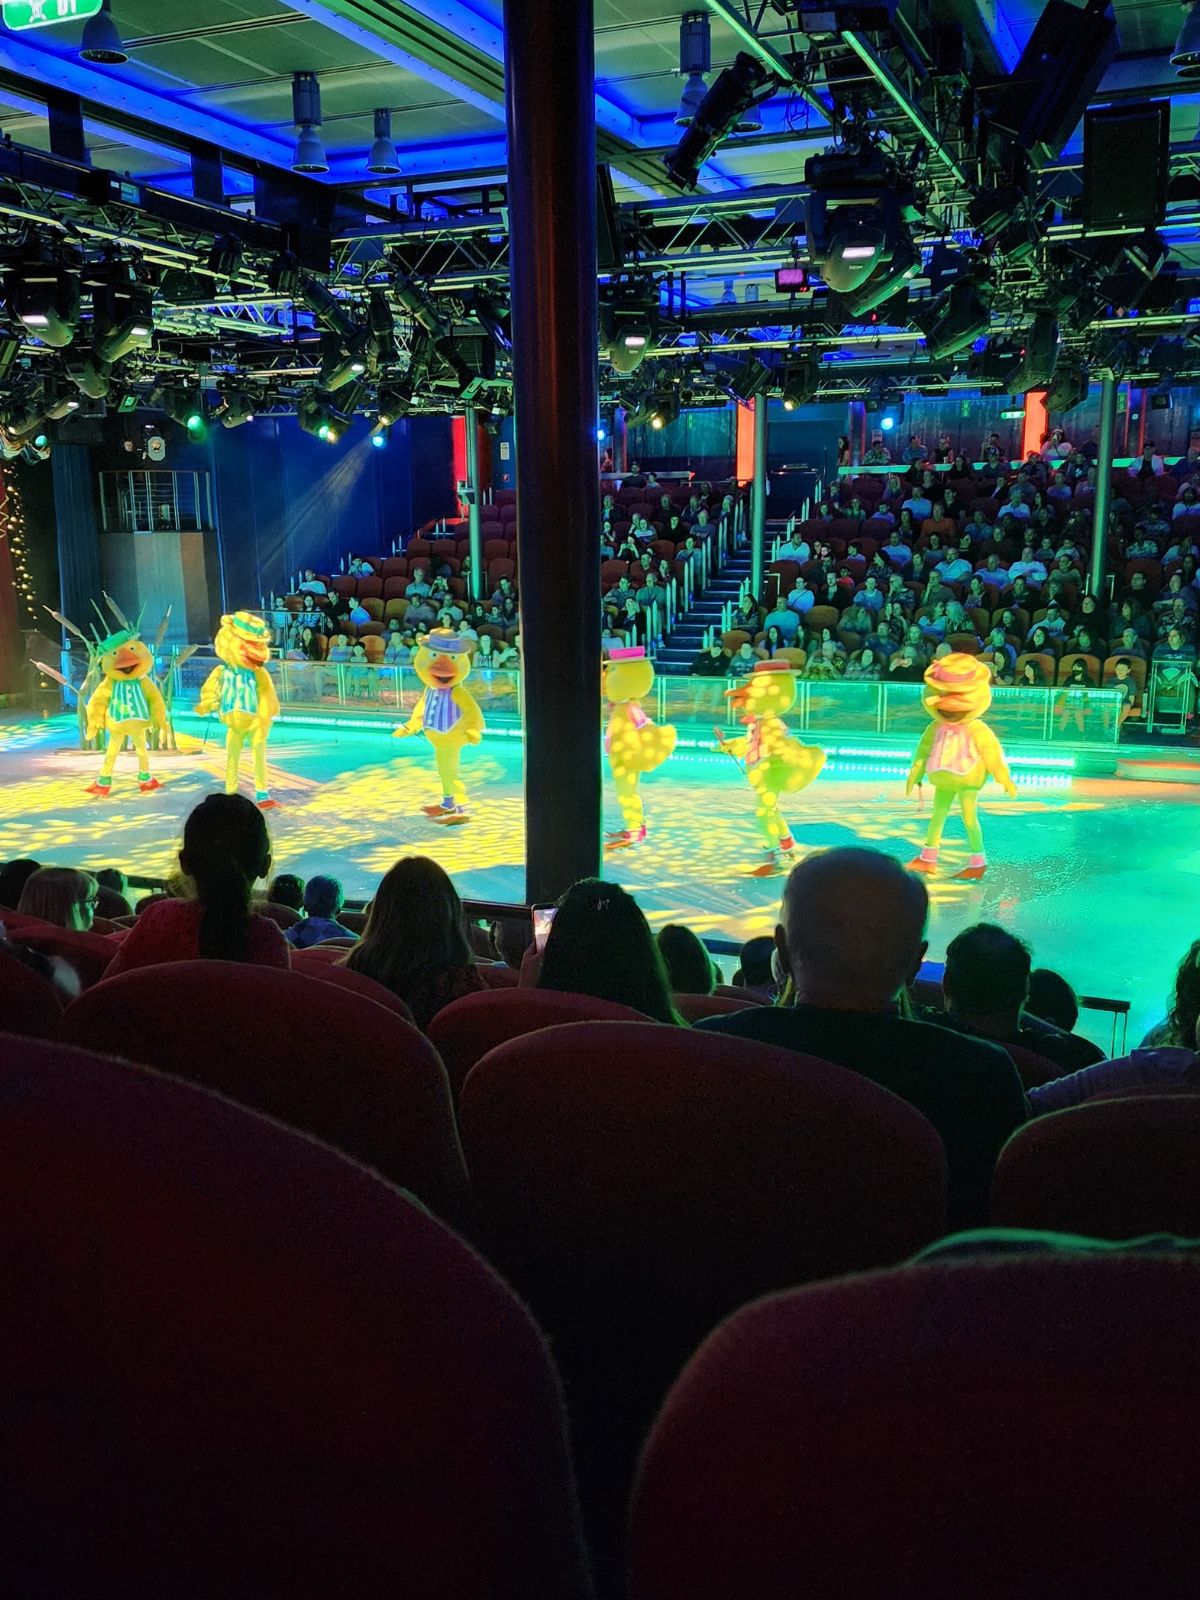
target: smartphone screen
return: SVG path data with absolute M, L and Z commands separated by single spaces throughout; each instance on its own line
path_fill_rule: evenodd
M 531 911 L 535 947 L 539 954 L 544 950 L 556 912 L 556 906 L 550 905 L 532 906 Z

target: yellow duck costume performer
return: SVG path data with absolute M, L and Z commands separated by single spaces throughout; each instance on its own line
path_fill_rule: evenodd
M 972 855 L 968 865 L 957 877 L 977 881 L 987 872 L 982 830 L 978 818 L 978 795 L 990 776 L 1013 798 L 1016 790 L 998 738 L 981 719 L 991 704 L 991 677 L 988 667 L 976 657 L 955 653 L 933 661 L 924 674 L 923 704 L 932 721 L 919 743 L 906 785 L 906 795 L 927 775 L 934 788 L 934 802 L 924 847 L 908 868 L 928 875 L 936 871 L 940 842 L 948 815 L 957 798 Z
M 605 744 L 625 825 L 623 830 L 609 836 L 605 847 L 610 850 L 628 847 L 644 840 L 647 832 L 644 807 L 639 790 L 640 777 L 662 765 L 676 748 L 676 729 L 670 725 L 656 726 L 642 709 L 640 702 L 653 688 L 655 677 L 653 666 L 642 647 L 613 650 L 603 669 L 603 691 L 612 708 L 605 736 Z
M 238 792 L 240 760 L 245 741 L 250 741 L 253 754 L 257 804 L 261 810 L 274 809 L 277 803 L 270 796 L 267 775 L 266 749 L 273 720 L 279 715 L 279 703 L 274 685 L 266 667 L 271 651 L 271 627 L 260 617 L 245 611 L 223 616 L 213 647 L 221 664 L 211 673 L 203 686 L 197 708 L 199 715 L 208 716 L 215 712 L 226 728 L 226 794 Z
M 164 733 L 169 723 L 162 694 L 152 678 L 154 655 L 135 629 L 123 629 L 96 643 L 93 655 L 102 677 L 86 704 L 86 738 L 93 740 L 103 731 L 108 739 L 100 773 L 86 792 L 104 797 L 110 795 L 114 769 L 127 736 L 139 754 L 138 779 L 142 793 L 160 789 L 161 783 L 150 774 L 149 732 Z
M 395 730 L 394 737 L 407 737 L 422 732 L 431 744 L 443 793 L 441 803 L 422 807 L 426 815 L 441 824 L 456 825 L 467 822 L 467 793 L 460 779 L 460 762 L 463 745 L 481 743 L 485 724 L 480 707 L 472 694 L 463 686 L 471 670 L 470 640 L 447 629 L 435 629 L 420 638 L 412 666 L 424 689 L 407 724 Z
M 807 788 L 823 768 L 826 758 L 823 749 L 806 745 L 789 735 L 782 717 L 795 703 L 795 673 L 786 661 L 769 660 L 757 663 L 749 675 L 726 693 L 732 707 L 741 713 L 747 735 L 728 739 L 716 728 L 720 749 L 740 759 L 756 797 L 755 820 L 765 844 L 766 860 L 750 875 L 765 878 L 781 870 L 780 855 L 786 856 L 796 847 L 789 825 L 779 809 L 780 796 Z

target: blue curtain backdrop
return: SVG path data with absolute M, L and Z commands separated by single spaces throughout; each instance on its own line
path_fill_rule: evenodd
M 51 461 L 59 572 L 60 608 L 65 616 L 84 627 L 93 616 L 92 601 L 98 601 L 102 586 L 97 499 L 98 489 L 90 451 L 87 445 L 59 443 L 52 448 Z

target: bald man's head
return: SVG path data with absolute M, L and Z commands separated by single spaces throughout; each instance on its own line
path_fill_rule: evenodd
M 914 977 L 924 954 L 928 899 L 924 884 L 888 855 L 870 849 L 844 848 L 816 854 L 793 868 L 785 888 L 777 937 L 782 957 L 793 974 L 799 1001 L 847 1009 L 883 1009 L 893 1002 L 898 992 Z

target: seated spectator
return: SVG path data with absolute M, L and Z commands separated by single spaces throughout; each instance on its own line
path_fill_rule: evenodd
M 437 613 L 426 597 L 419 597 L 410 604 L 405 615 L 405 621 L 408 626 L 415 629 L 432 627 L 436 623 Z
M 97 881 L 91 874 L 70 868 L 40 867 L 27 878 L 15 910 L 22 915 L 33 917 L 59 928 L 77 931 L 88 931 L 92 926 L 97 900 Z
M 922 536 L 930 540 L 935 536 L 947 544 L 957 538 L 957 522 L 946 513 L 944 501 L 938 498 L 932 503 L 929 515 L 920 522 Z
M 277 874 L 268 887 L 267 899 L 271 904 L 279 905 L 299 913 L 303 910 L 304 898 L 304 880 L 296 874 Z
M 39 862 L 28 858 L 20 858 L 8 862 L 0 867 L 0 909 L 16 911 L 26 882 L 39 868 Z
M 1145 479 L 1163 474 L 1166 470 L 1163 458 L 1156 450 L 1153 441 L 1146 441 L 1140 458 L 1134 460 L 1128 469 L 1128 475 L 1133 478 Z
M 932 500 L 921 490 L 916 490 L 903 501 L 901 511 L 907 511 L 916 527 L 920 529 L 926 520 L 931 517 L 933 508 Z
M 304 569 L 302 580 L 298 586 L 297 593 L 304 595 L 320 596 L 325 597 L 328 592 L 325 582 L 318 578 L 312 569 Z
M 535 975 L 538 988 L 591 996 L 630 1007 L 661 1023 L 679 1024 L 681 1020 L 673 1007 L 667 972 L 661 952 L 635 899 L 619 886 L 596 879 L 585 879 L 573 885 L 560 899 L 542 957 L 527 957 L 525 976 Z
M 405 590 L 405 596 L 410 599 L 417 599 L 429 596 L 432 591 L 432 586 L 426 579 L 426 569 L 421 566 L 414 566 L 408 583 Z
M 491 948 L 496 961 L 517 972 L 521 971 L 526 953 L 533 941 L 530 919 L 526 916 L 497 918 L 491 925 L 490 934 Z
M 691 671 L 692 675 L 706 677 L 724 677 L 728 674 L 730 654 L 721 643 L 719 639 L 714 639 L 711 643 L 699 652 L 692 662 Z
M 758 659 L 749 641 L 743 641 L 727 663 L 726 668 L 726 674 L 731 677 L 738 677 L 745 676 L 752 672 Z
M 1039 1115 L 1078 1105 L 1097 1095 L 1121 1091 L 1134 1093 L 1142 1086 L 1177 1087 L 1184 1091 L 1200 1087 L 1200 1056 L 1193 1046 L 1138 1047 L 1124 1057 L 1100 1061 L 1029 1091 L 1028 1097 L 1032 1110 Z
M 928 899 L 924 885 L 889 856 L 871 849 L 847 848 L 817 853 L 792 870 L 785 889 L 776 939 L 782 961 L 792 977 L 796 998 L 793 1008 L 757 1007 L 700 1022 L 699 1028 L 788 1048 L 852 1069 L 910 1102 L 929 1119 L 944 1140 L 948 1159 L 951 1228 L 970 1226 L 986 1217 L 988 1191 L 996 1158 L 1009 1135 L 1027 1119 L 1027 1106 L 1015 1067 L 1000 1047 L 899 1015 L 899 997 L 918 972 L 924 954 Z
M 794 639 L 787 639 L 775 624 L 769 622 L 763 636 L 758 644 L 754 647 L 756 656 L 761 660 L 772 660 L 781 651 L 792 647 Z
M 1031 515 L 1031 510 L 1022 493 L 1020 485 L 1014 483 L 1008 493 L 1008 497 L 1000 509 L 999 516 L 1003 524 L 1003 519 L 1011 518 L 1020 523 L 1028 522 Z
M 294 948 L 305 949 L 329 940 L 355 938 L 355 934 L 336 920 L 344 905 L 344 896 L 341 883 L 335 878 L 317 875 L 309 879 L 305 887 L 303 902 L 304 917 L 285 932 L 286 939 Z
M 129 883 L 126 874 L 118 868 L 110 867 L 98 870 L 93 874 L 97 884 L 97 915 L 113 920 L 132 915 L 133 909 L 129 893 Z
M 877 434 L 872 437 L 871 444 L 864 454 L 862 465 L 867 466 L 880 466 L 889 465 L 892 460 L 891 453 L 884 444 L 882 434 Z
M 602 630 L 600 638 L 602 657 L 606 659 L 610 657 L 612 650 L 628 647 L 628 639 L 625 633 L 614 630 L 611 626 L 606 624 Z
M 840 627 L 864 635 L 872 631 L 875 624 L 875 619 L 872 613 L 856 599 L 843 612 L 840 621 Z
M 398 860 L 383 878 L 371 904 L 363 934 L 343 962 L 347 968 L 375 979 L 408 1005 L 419 1027 L 425 1028 L 437 1012 L 457 998 L 486 988 L 472 959 L 461 901 L 447 873 L 435 862 L 419 855 Z
M 786 598 L 785 604 L 789 610 L 802 617 L 815 603 L 815 597 L 807 580 L 799 576 L 795 581 L 792 589 Z
M 885 599 L 885 595 L 879 587 L 878 581 L 874 574 L 868 573 L 861 588 L 856 592 L 854 598 L 855 602 L 870 613 L 873 621 L 877 621 L 882 611 Z
M 668 924 L 658 931 L 656 942 L 665 967 L 672 994 L 709 995 L 720 976 L 705 945 L 693 931 L 680 924 Z
M 1036 1016 L 1069 1034 L 1074 1032 L 1079 1016 L 1079 1000 L 1072 986 L 1058 973 L 1052 969 L 1038 968 L 1030 972 L 1027 1009 Z
M 816 650 L 810 653 L 802 675 L 807 680 L 819 681 L 840 678 L 845 670 L 845 655 L 837 642 L 830 637 L 821 640 Z
M 739 964 L 732 977 L 732 984 L 773 1003 L 778 989 L 773 970 L 773 958 L 775 954 L 775 942 L 770 936 L 762 935 L 751 938 L 744 943 L 739 954 Z
M 986 588 L 995 591 L 1000 591 L 1007 587 L 1010 581 L 1010 570 L 1006 570 L 1001 564 L 999 556 L 994 553 L 989 555 L 983 567 L 977 571 L 976 576 Z
M 1009 650 L 1002 645 L 990 652 L 989 661 L 993 684 L 1000 686 L 1011 686 L 1014 682 L 1012 661 Z
M 919 651 L 907 640 L 892 653 L 887 663 L 887 676 L 890 681 L 910 682 L 917 683 L 922 681 L 927 663 L 927 659 L 923 651 Z
M 1194 666 L 1197 655 L 1196 647 L 1187 641 L 1179 628 L 1171 627 L 1164 641 L 1155 646 L 1152 653 L 1152 661 L 1167 664 L 1177 669 Z
M 795 640 L 801 625 L 800 615 L 781 603 L 777 603 L 763 619 L 763 631 L 768 633 L 774 628 L 783 643 L 790 644 Z
M 1103 1059 L 1103 1052 L 1086 1040 L 1057 1028 L 1026 1010 L 1032 964 L 1028 945 L 998 925 L 981 922 L 959 933 L 948 945 L 943 983 L 947 1023 L 976 1037 L 1018 1045 L 1057 1065 L 1062 1072 L 1071 1072 Z
M 275 921 L 251 912 L 254 884 L 270 875 L 272 846 L 262 812 L 243 795 L 210 795 L 188 815 L 178 860 L 192 898 L 159 900 L 139 912 L 133 928 L 124 938 L 105 976 L 149 965 L 196 959 L 225 960 L 288 968 L 290 961 L 289 947 Z
M 882 675 L 882 660 L 870 644 L 857 651 L 846 664 L 845 674 L 846 680 L 869 681 L 878 681 Z

